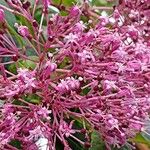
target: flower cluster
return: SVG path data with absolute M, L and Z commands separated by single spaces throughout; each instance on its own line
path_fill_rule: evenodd
M 58 84 L 57 88 L 60 93 L 64 93 L 70 91 L 71 90 L 75 90 L 79 88 L 80 86 L 79 80 L 75 80 L 73 77 L 69 78 L 71 77 L 67 77 L 65 80 L 61 80 L 61 83 Z
M 7 83 L 7 85 L 2 88 L 1 87 L 1 91 L 2 97 L 6 97 L 7 99 L 11 99 L 15 96 L 19 95 L 23 93 L 32 93 L 32 90 L 37 87 L 36 82 L 34 75 L 34 72 L 28 71 L 28 69 L 23 69 L 19 68 L 18 71 L 17 80 L 14 81 L 16 82 L 10 81 L 6 81 Z
M 46 144 L 46 148 L 52 150 L 57 149 L 57 142 L 61 142 L 65 150 L 70 150 L 71 146 L 68 140 L 72 139 L 87 148 L 91 147 L 90 142 L 91 131 L 97 130 L 104 141 L 107 148 L 110 149 L 112 145 L 119 147 L 123 146 L 129 139 L 135 137 L 137 133 L 141 132 L 145 125 L 145 121 L 148 120 L 150 111 L 150 26 L 149 22 L 150 16 L 150 0 L 119 0 L 115 7 L 106 7 L 106 11 L 111 9 L 112 13 L 111 16 L 105 15 L 101 15 L 87 1 L 70 8 L 54 4 L 53 1 L 45 0 L 42 1 L 36 0 L 33 9 L 28 1 L 25 2 L 10 0 L 6 3 L 8 3 L 9 8 L 0 4 L 0 27 L 4 27 L 2 32 L 0 28 L 0 98 L 3 103 L 0 107 L 1 116 L 0 121 L 0 147 L 3 149 L 16 149 L 11 141 L 19 141 L 21 149 L 36 150 L 40 149 L 41 145 L 41 141 Z M 4 10 L 10 12 L 16 16 L 16 23 L 11 28 L 6 19 Z M 60 13 L 52 14 L 48 9 L 52 7 L 56 8 L 60 11 L 67 11 L 65 17 Z M 36 9 L 42 8 L 40 21 L 36 17 Z M 81 138 L 76 134 L 83 134 Z M 22 17 L 21 21 L 18 17 Z M 80 122 L 80 126 L 76 126 Z M 101 7 L 96 8 L 101 10 Z

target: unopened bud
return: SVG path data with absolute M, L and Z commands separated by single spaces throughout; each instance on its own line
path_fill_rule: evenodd
M 18 28 L 18 32 L 21 36 L 26 37 L 30 36 L 29 35 L 29 32 L 28 27 L 24 26 L 19 26 Z
M 78 6 L 73 6 L 70 11 L 70 15 L 75 17 L 79 15 L 80 15 L 81 12 Z

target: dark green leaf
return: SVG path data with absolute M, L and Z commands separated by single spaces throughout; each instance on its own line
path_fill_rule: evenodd
M 68 139 L 69 144 L 72 149 L 73 150 L 84 150 L 82 146 L 77 142 L 73 139 L 69 138 Z
M 81 95 L 87 95 L 88 93 L 91 89 L 92 88 L 86 87 L 88 88 L 84 88 L 81 93 Z
M 41 20 L 42 10 L 41 8 L 37 8 L 35 12 L 35 16 L 34 16 L 37 22 L 40 23 Z
M 11 141 L 10 144 L 11 145 L 16 148 L 21 149 L 21 142 L 17 140 L 15 140 L 15 139 Z
M 91 136 L 91 145 L 92 145 L 90 149 L 88 150 L 104 150 L 105 149 L 105 145 L 101 138 L 99 133 L 95 131 L 94 130 Z
M 64 150 L 64 147 L 60 140 L 57 138 L 56 139 L 56 150 Z

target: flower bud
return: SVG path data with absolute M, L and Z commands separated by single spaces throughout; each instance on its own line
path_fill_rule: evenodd
M 90 148 L 91 146 L 92 145 L 88 142 L 85 142 L 84 144 L 85 148 Z
M 30 7 L 31 3 L 28 1 L 24 3 L 23 2 L 23 7 L 24 9 L 28 9 Z
M 17 55 L 13 55 L 12 60 L 16 62 L 18 60 L 19 56 Z
M 57 64 L 55 63 L 50 62 L 52 61 L 47 61 L 47 63 L 45 65 L 46 69 L 50 72 L 52 72 L 56 70 L 57 66 Z
M 47 61 L 42 72 L 42 75 L 43 79 L 46 79 L 50 77 L 51 73 L 55 71 L 57 67 L 57 64 L 55 63 L 50 62 L 52 61 Z
M 76 17 L 76 16 L 80 15 L 81 11 L 80 13 L 80 10 L 78 6 L 73 6 L 70 11 L 70 16 Z
M 38 24 L 36 20 L 35 19 L 32 23 L 35 28 L 39 27 L 38 26 Z
M 18 32 L 21 36 L 26 37 L 30 36 L 29 35 L 29 32 L 28 27 L 24 26 L 19 26 L 18 28 Z
M 86 129 L 82 128 L 84 129 L 81 129 L 81 133 L 85 134 L 86 133 Z

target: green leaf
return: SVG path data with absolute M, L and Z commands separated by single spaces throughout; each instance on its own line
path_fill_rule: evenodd
M 73 114 L 69 114 L 70 117 L 74 120 L 75 120 L 75 124 L 77 125 L 77 123 L 79 128 L 83 127 L 83 122 L 84 124 L 87 130 L 88 128 L 90 131 L 91 127 L 90 123 L 86 120 L 80 117 L 72 115 Z
M 18 66 L 21 68 L 34 69 L 36 67 L 36 63 L 34 61 L 28 60 L 21 60 L 18 62 Z M 36 56 L 30 56 L 29 58 L 33 60 L 38 60 L 38 57 Z
M 69 57 L 65 57 L 61 63 L 60 63 L 58 67 L 61 68 L 63 68 L 71 63 L 71 61 Z
M 30 2 L 33 8 L 34 3 L 35 5 L 35 0 L 30 0 Z
M 117 5 L 117 1 L 113 1 L 111 2 L 110 0 L 110 2 L 106 0 L 92 0 L 91 3 L 93 6 L 102 6 L 111 7 L 115 5 Z
M 146 137 L 141 134 L 143 133 L 138 133 L 140 134 L 137 134 L 135 138 L 128 140 L 132 142 L 142 143 L 147 145 L 150 146 L 150 140 L 149 140 L 146 138 L 144 138 Z
M 37 54 L 34 49 L 30 48 L 27 48 L 26 51 L 26 56 L 28 56 L 34 60 L 39 60 L 38 59 L 38 57 L 36 57 Z M 35 56 L 35 59 L 34 58 Z
M 8 70 L 9 71 L 14 74 L 17 74 L 17 68 L 15 63 L 11 64 L 9 64 L 7 68 Z
M 92 88 L 86 87 L 88 88 L 84 88 L 81 93 L 82 96 L 83 94 L 83 96 L 88 94 L 91 89 Z
M 25 100 L 31 103 L 38 104 L 41 102 L 41 99 L 38 95 L 34 94 L 30 94 L 29 96 L 28 94 L 25 98 Z
M 108 4 L 109 3 L 105 0 L 92 0 L 92 5 L 97 6 L 103 6 Z
M 94 130 L 91 136 L 91 145 L 92 145 L 90 149 L 88 150 L 104 150 L 105 149 L 105 145 L 101 138 L 99 133 L 95 131 Z
M 57 138 L 56 139 L 56 150 L 64 150 L 64 147 L 61 141 Z
M 59 5 L 61 3 L 62 4 L 65 6 L 71 6 L 77 3 L 77 1 L 75 0 L 62 0 L 62 3 L 61 2 L 61 0 L 52 0 L 54 4 Z
M 82 146 L 77 142 L 73 139 L 69 138 L 67 139 L 69 143 L 69 144 L 72 149 L 73 150 L 84 150 Z
M 63 16 L 67 16 L 68 14 L 68 12 L 66 11 L 60 11 L 60 15 Z
M 150 142 L 150 131 L 146 131 L 149 133 L 141 132 L 141 134 L 146 140 Z
M 4 10 L 5 12 L 5 17 L 7 21 L 10 26 L 15 26 L 13 25 L 17 22 L 16 21 L 15 15 L 6 10 Z M 0 0 L 0 5 L 1 3 L 4 7 L 5 6 L 9 8 L 8 4 L 3 0 Z
M 42 12 L 42 9 L 41 8 L 37 8 L 35 11 L 34 18 L 35 16 L 36 21 L 40 24 Z

